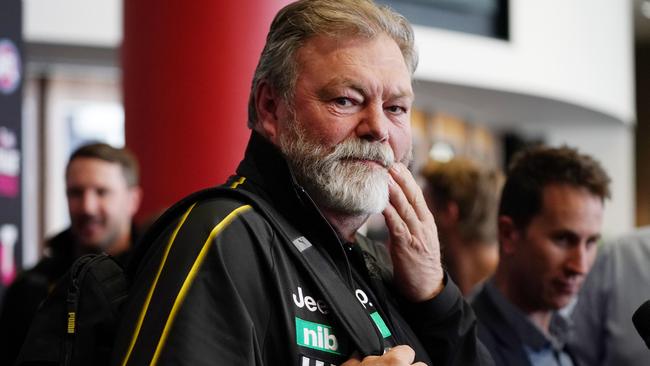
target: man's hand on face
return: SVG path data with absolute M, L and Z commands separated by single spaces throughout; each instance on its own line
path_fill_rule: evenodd
M 436 296 L 443 288 L 443 272 L 440 260 L 440 246 L 435 222 L 433 216 L 428 208 L 421 190 L 409 170 L 401 163 L 395 163 L 390 170 L 391 180 L 389 186 L 389 204 L 383 213 L 390 235 L 390 242 L 389 249 L 393 263 L 395 285 L 410 302 L 419 302 L 429 300 Z
M 427 365 L 421 362 L 412 364 L 416 352 L 410 347 L 405 345 L 401 345 L 393 348 L 381 356 L 368 356 L 362 359 L 357 356 L 354 356 L 343 364 L 340 366 L 406 366 L 410 365 L 419 366 L 425 366 Z

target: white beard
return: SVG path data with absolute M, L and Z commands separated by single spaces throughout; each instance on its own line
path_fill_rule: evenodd
M 357 215 L 378 213 L 384 210 L 388 203 L 389 196 L 388 187 L 390 177 L 387 169 L 394 163 L 393 151 L 387 144 L 378 142 L 371 142 L 352 137 L 343 141 L 332 148 L 324 146 L 309 138 L 296 121 L 291 121 L 286 124 L 289 131 L 279 137 L 280 149 L 287 159 L 298 182 L 302 185 L 318 204 L 336 212 L 349 215 Z M 374 161 L 385 167 L 381 169 L 375 165 L 362 162 L 357 159 Z

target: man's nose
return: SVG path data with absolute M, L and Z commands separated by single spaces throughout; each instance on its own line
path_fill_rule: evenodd
M 585 243 L 581 243 L 581 244 L 574 246 L 571 251 L 568 259 L 566 263 L 566 267 L 572 274 L 581 275 L 585 275 L 589 272 L 591 254 L 590 250 Z
M 387 117 L 384 113 L 383 106 L 379 105 L 368 105 L 363 111 L 360 117 L 360 120 L 356 130 L 357 136 L 365 140 L 383 142 L 388 141 L 389 137 L 388 126 L 389 121 Z
M 81 207 L 84 213 L 91 214 L 95 213 L 97 211 L 98 207 L 99 204 L 97 195 L 92 192 L 84 192 L 83 197 L 82 195 Z

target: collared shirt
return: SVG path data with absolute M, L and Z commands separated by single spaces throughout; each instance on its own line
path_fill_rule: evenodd
M 512 327 L 524 345 L 524 349 L 532 365 L 537 366 L 572 366 L 574 365 L 565 347 L 568 339 L 571 326 L 568 320 L 556 313 L 553 314 L 549 330 L 551 335 L 547 335 L 536 325 L 518 308 L 507 300 L 496 287 L 493 281 L 486 283 L 486 290 L 488 294 Z

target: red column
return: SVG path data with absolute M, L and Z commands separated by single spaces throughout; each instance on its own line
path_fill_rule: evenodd
M 222 183 L 235 169 L 243 154 L 250 131 L 246 128 L 248 96 L 253 73 L 273 15 L 289 0 L 240 0 L 236 1 L 194 0 L 188 1 L 124 0 L 124 39 L 122 49 L 124 100 L 127 146 L 134 151 L 141 164 L 141 183 L 144 190 L 144 200 L 140 212 L 141 219 L 157 212 L 192 191 Z

